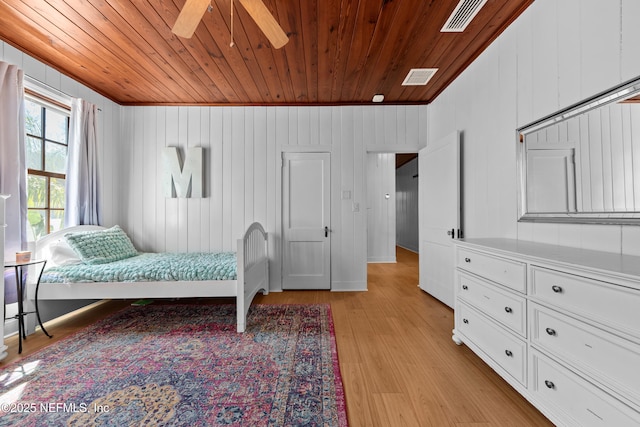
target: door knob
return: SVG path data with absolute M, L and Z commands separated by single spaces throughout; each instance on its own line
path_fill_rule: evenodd
M 329 226 L 325 226 L 324 229 L 325 238 L 326 237 L 328 237 L 328 233 L 332 231 L 327 227 Z

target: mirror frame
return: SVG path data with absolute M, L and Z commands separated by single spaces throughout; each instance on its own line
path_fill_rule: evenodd
M 525 139 L 526 134 L 535 132 L 607 104 L 619 101 L 640 93 L 640 77 L 637 77 L 594 96 L 521 127 L 516 130 L 517 156 L 518 198 L 518 222 L 581 223 L 610 224 L 627 224 L 640 225 L 640 211 L 628 212 L 566 212 L 532 213 L 527 210 L 526 154 Z

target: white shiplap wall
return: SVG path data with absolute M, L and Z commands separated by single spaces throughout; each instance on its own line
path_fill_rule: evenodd
M 635 21 L 640 14 L 640 2 L 633 0 L 606 1 L 594 0 L 537 0 L 451 85 L 429 107 L 429 141 L 434 141 L 454 130 L 462 131 L 463 169 L 463 220 L 466 237 L 505 237 L 640 255 L 640 226 L 543 224 L 517 223 L 516 144 L 515 129 L 606 89 L 640 75 L 640 56 L 637 51 L 640 40 L 640 28 Z
M 366 203 L 367 221 L 367 262 L 396 263 L 396 194 L 395 165 L 395 153 L 367 153 L 367 199 Z
M 342 107 L 122 107 L 121 112 L 122 135 L 119 139 L 120 179 L 125 184 L 120 221 L 141 250 L 160 251 L 232 250 L 249 222 L 261 221 L 270 233 L 272 291 L 281 288 L 281 176 L 282 152 L 312 151 L 331 152 L 332 290 L 366 290 L 367 239 L 366 234 L 366 151 L 414 152 L 426 144 L 427 106 L 346 106 Z M 205 197 L 201 199 L 166 199 L 162 193 L 160 148 L 167 146 L 189 147 L 198 145 L 205 148 Z M 351 191 L 351 199 L 341 199 L 343 191 Z M 358 212 L 353 211 L 353 202 L 361 204 Z

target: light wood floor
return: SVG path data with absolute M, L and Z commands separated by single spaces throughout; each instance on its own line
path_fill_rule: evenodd
M 418 255 L 399 248 L 397 254 L 398 264 L 369 264 L 368 269 L 368 292 L 289 291 L 256 296 L 255 303 L 330 303 L 334 320 L 340 367 L 345 390 L 350 426 L 432 426 L 436 427 L 453 426 L 553 426 L 551 423 L 465 346 L 457 346 L 452 342 L 453 311 L 418 288 Z M 128 304 L 122 301 L 110 301 L 66 319 L 45 324 L 54 339 L 48 339 L 39 331 L 24 343 L 22 358 Z M 17 354 L 17 337 L 11 337 L 7 342 L 9 355 L 1 364 L 6 364 L 21 358 Z

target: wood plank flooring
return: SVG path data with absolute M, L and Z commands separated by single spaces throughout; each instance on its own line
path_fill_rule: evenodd
M 368 292 L 289 291 L 256 296 L 255 303 L 329 303 L 333 314 L 341 373 L 345 390 L 350 426 L 432 426 L 436 427 L 451 426 L 553 426 L 550 422 L 465 346 L 457 346 L 452 342 L 453 311 L 418 288 L 418 255 L 399 248 L 397 252 L 397 264 L 369 264 L 368 269 Z M 29 337 L 23 345 L 23 357 L 127 305 L 128 301 L 109 301 L 74 316 L 50 322 L 45 325 L 54 338 L 49 340 L 39 331 Z M 11 337 L 7 342 L 9 355 L 1 365 L 21 359 L 17 354 L 17 337 Z

